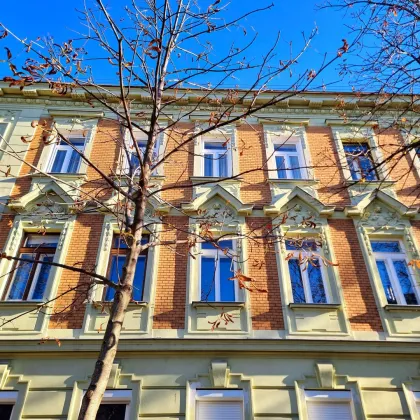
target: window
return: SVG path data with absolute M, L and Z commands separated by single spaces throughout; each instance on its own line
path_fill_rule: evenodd
M 80 152 L 84 152 L 85 142 L 85 138 L 80 136 L 78 137 L 72 137 L 68 137 L 68 142 L 61 140 L 55 147 L 52 155 L 50 167 L 49 172 L 54 173 L 78 173 L 80 166 L 81 160 L 81 156 L 75 149 L 79 150 Z
M 343 390 L 345 391 L 305 391 L 305 396 L 307 408 L 307 414 L 308 420 L 354 420 L 355 418 L 353 405 L 351 391 Z
M 109 272 L 108 274 L 111 281 L 117 284 L 122 274 L 122 269 L 125 262 L 128 249 L 126 242 L 119 236 L 115 236 L 113 239 L 113 245 L 111 251 L 109 267 Z M 147 250 L 146 250 L 138 256 L 133 286 L 133 292 L 132 299 L 135 301 L 143 301 L 144 283 L 147 260 Z M 111 288 L 107 288 L 106 287 L 104 301 L 112 301 L 115 294 L 115 290 Z M 147 235 L 143 235 L 142 240 L 142 244 L 148 243 L 149 238 Z
M 418 299 L 413 284 L 413 280 L 409 271 L 406 259 L 406 255 L 402 247 L 401 241 L 386 241 L 372 240 L 371 245 L 374 255 L 377 267 L 384 289 L 388 304 L 409 304 L 418 305 Z
M 201 243 L 201 263 L 200 267 L 201 271 L 200 294 L 200 301 L 207 301 L 220 302 L 224 301 L 231 302 L 236 301 L 237 295 L 237 290 L 236 281 L 230 280 L 234 275 L 234 262 L 232 258 L 234 255 L 234 244 L 232 240 L 223 240 L 218 242 L 219 249 L 215 247 L 212 243 Z
M 103 397 L 96 416 L 96 420 L 128 420 L 129 416 L 131 397 L 131 390 L 106 390 Z
M 373 167 L 374 165 L 372 157 L 371 151 L 367 143 L 345 143 L 343 146 L 350 172 L 353 180 L 357 180 L 364 179 L 368 181 L 373 181 L 378 180 L 378 176 L 376 171 Z
M 316 256 L 317 244 L 313 241 L 286 240 L 286 249 L 288 252 L 287 258 L 294 303 L 327 303 L 327 297 L 323 277 L 323 272 L 320 259 Z
M 7 420 L 11 419 L 12 414 L 14 406 L 16 402 L 18 396 L 18 392 L 16 391 L 0 391 L 0 419 L 3 420 Z
M 213 420 L 217 419 L 232 420 L 244 420 L 244 399 L 242 390 L 203 390 L 196 390 L 196 414 L 195 416 L 196 420 Z
M 140 161 L 139 157 L 135 148 L 133 147 L 132 151 L 129 151 L 129 163 L 134 173 L 139 172 L 140 165 Z M 143 160 L 146 150 L 147 140 L 140 140 L 136 142 L 140 151 L 140 156 Z
M 204 141 L 204 150 L 203 154 L 204 158 L 204 176 L 209 177 L 227 177 L 231 176 L 230 161 L 229 156 L 230 150 L 225 142 L 217 141 Z
M 5 299 L 10 300 L 42 300 L 45 292 L 51 267 L 51 265 L 37 263 L 40 262 L 53 262 L 56 249 L 59 239 L 59 235 L 46 235 L 28 234 L 25 238 L 22 246 L 19 251 L 19 257 L 29 262 L 21 261 L 17 262 L 12 271 L 8 286 L 6 289 Z
M 301 167 L 302 169 L 300 154 L 301 156 L 300 150 L 298 150 L 298 144 L 274 144 L 274 157 L 276 165 L 277 175 L 279 179 L 302 179 Z

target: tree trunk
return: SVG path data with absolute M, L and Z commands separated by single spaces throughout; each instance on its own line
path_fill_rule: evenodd
M 90 384 L 83 398 L 78 420 L 94 420 L 106 389 L 117 350 L 126 310 L 131 299 L 135 272 L 140 249 L 144 216 L 146 204 L 146 187 L 141 189 L 142 193 L 138 199 L 136 206 L 134 220 L 132 227 L 132 232 L 134 237 L 124 265 L 121 280 L 121 288 L 116 290 L 114 300 L 110 311 L 110 315 L 104 335 L 98 359 L 96 361 Z

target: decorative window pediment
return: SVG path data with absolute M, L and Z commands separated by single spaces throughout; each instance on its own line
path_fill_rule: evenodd
M 374 190 L 359 196 L 356 203 L 354 205 L 346 207 L 345 212 L 347 216 L 356 217 L 360 217 L 364 224 L 370 224 L 377 227 L 383 227 L 388 225 L 393 219 L 395 222 L 395 215 L 398 218 L 413 218 L 418 212 L 418 208 L 408 207 L 392 196 L 378 189 Z
M 243 204 L 242 201 L 228 191 L 223 187 L 219 185 L 216 185 L 199 196 L 192 202 L 187 204 L 183 204 L 182 208 L 185 212 L 193 214 L 199 212 L 201 209 L 201 213 L 205 211 L 207 217 L 212 217 L 220 220 L 221 221 L 235 220 L 235 216 L 246 216 L 251 214 L 254 205 Z
M 44 216 L 51 218 L 55 218 L 72 214 L 73 208 L 77 193 L 72 193 L 64 188 L 63 184 L 59 184 L 55 181 L 49 179 L 49 183 L 33 185 L 31 191 L 18 199 L 10 200 L 8 207 L 12 210 L 23 215 L 38 217 Z
M 335 207 L 333 206 L 326 206 L 319 200 L 301 187 L 296 186 L 292 190 L 288 189 L 282 190 L 282 193 L 274 198 L 272 204 L 264 207 L 264 213 L 268 216 L 275 217 L 286 211 L 294 210 L 290 204 L 294 199 L 298 199 L 307 204 L 307 206 L 320 216 L 323 217 L 328 217 L 333 214 Z

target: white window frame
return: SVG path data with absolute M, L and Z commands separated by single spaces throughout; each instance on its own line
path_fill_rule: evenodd
M 300 140 L 293 137 L 284 141 L 273 141 L 273 158 L 276 178 L 280 179 L 289 180 L 303 180 L 307 178 L 307 171 L 303 166 L 304 158 L 302 146 Z M 278 173 L 279 169 L 277 168 L 276 157 L 280 156 L 283 157 L 285 164 L 285 168 L 286 178 L 279 178 Z M 297 157 L 298 163 L 298 168 L 294 168 L 300 171 L 300 178 L 294 178 L 293 175 L 292 165 L 290 161 L 290 157 Z M 296 152 L 284 152 L 276 150 L 276 146 L 282 146 L 286 146 L 291 145 L 296 146 Z
M 373 158 L 374 156 L 368 140 L 367 139 L 363 141 L 347 141 L 343 142 L 343 149 L 346 157 L 346 161 L 348 169 L 350 173 L 350 178 L 354 181 L 358 181 L 362 179 L 361 173 L 361 169 L 357 160 L 352 160 L 353 169 L 348 162 L 347 155 L 345 148 L 346 145 L 363 145 L 363 144 L 367 145 L 367 149 L 368 155 Z M 380 180 L 378 169 L 374 169 L 374 175 L 378 179 L 366 181 L 369 182 L 376 182 Z M 356 178 L 357 179 L 353 179 L 352 172 L 353 170 L 355 174 Z M 373 161 L 371 165 L 374 165 Z
M 311 160 L 311 157 L 308 151 L 308 143 L 306 137 L 306 131 L 304 127 L 300 126 L 286 125 L 288 126 L 281 125 L 281 126 L 266 124 L 264 127 L 264 140 L 266 149 L 267 165 L 269 171 L 268 176 L 269 179 L 276 179 L 284 181 L 304 181 L 310 180 L 314 177 Z M 299 164 L 299 170 L 302 178 L 293 178 L 292 171 L 287 169 L 286 174 L 287 178 L 279 178 L 277 168 L 275 156 L 276 156 L 275 146 L 284 145 L 296 145 Z M 287 160 L 286 168 L 291 166 L 288 158 Z
M 392 261 L 397 259 L 400 260 L 404 260 L 407 264 L 407 269 L 414 292 L 420 305 L 420 295 L 417 284 L 414 280 L 414 274 L 411 268 L 408 264 L 408 260 L 406 251 L 402 240 L 396 238 L 382 239 L 378 239 L 374 237 L 370 237 L 369 240 L 376 242 L 398 242 L 401 250 L 401 253 L 387 252 L 376 252 L 372 250 L 372 254 L 374 258 L 374 264 L 385 298 L 386 303 L 387 301 L 385 292 L 383 289 L 382 279 L 376 264 L 377 260 L 385 261 L 385 265 L 393 288 L 398 305 L 407 305 L 405 298 L 402 292 L 401 286 Z
M 212 154 L 214 157 L 215 153 L 211 149 L 206 149 L 206 146 L 207 143 L 221 143 L 221 149 L 226 142 L 225 148 L 226 150 L 225 157 L 226 155 L 226 167 L 227 169 L 225 178 L 231 177 L 233 172 L 232 169 L 232 150 L 230 146 L 231 141 L 228 141 L 224 138 L 213 138 L 204 136 L 202 144 L 202 156 L 203 162 L 202 167 L 202 171 L 201 176 L 206 177 L 223 178 L 219 175 L 214 175 L 215 174 L 220 172 L 220 158 L 214 158 L 212 163 L 213 169 L 213 176 L 209 176 L 205 175 L 205 164 L 206 160 L 205 155 L 208 154 Z M 209 152 L 206 154 L 206 150 Z
M 200 420 L 198 410 L 199 404 L 196 403 L 201 401 L 212 402 L 216 403 L 219 402 L 231 401 L 238 402 L 242 402 L 242 419 L 245 420 L 245 400 L 244 391 L 241 389 L 195 389 L 195 419 Z
M 4 298 L 3 302 L 42 302 L 46 300 L 46 295 L 41 299 L 34 299 L 32 298 L 34 290 L 37 284 L 38 280 L 39 273 L 42 267 L 42 262 L 37 267 L 33 277 L 32 283 L 26 299 L 9 299 L 8 296 L 16 278 L 17 270 L 9 274 L 12 278 L 8 287 L 4 293 L 5 298 Z M 60 233 L 54 233 L 57 237 L 57 246 L 54 250 L 54 253 L 48 253 L 41 254 L 43 257 L 48 256 L 53 256 L 53 263 L 56 259 L 56 255 L 59 250 L 58 248 L 60 241 Z M 48 276 L 47 282 L 45 288 L 45 295 L 52 280 L 52 272 L 53 266 L 51 266 L 50 272 Z M 27 235 L 40 236 L 31 232 L 24 232 L 23 237 Z M 18 248 L 17 256 L 19 257 L 20 254 L 19 251 L 21 247 Z M 43 237 L 48 239 L 48 236 Z M 43 261 L 42 259 L 37 261 Z M 16 262 L 19 264 L 19 261 Z M 9 278 L 8 276 L 7 282 Z
M 230 259 L 229 257 L 225 256 L 222 250 L 216 248 L 212 249 L 203 249 L 200 244 L 199 268 L 198 287 L 198 301 L 201 301 L 202 269 L 202 257 L 214 257 L 214 259 L 219 258 L 226 258 Z M 216 264 L 215 283 L 215 299 L 214 303 L 224 303 L 220 299 L 220 264 Z M 234 285 L 235 297 L 235 302 L 239 302 L 239 289 L 237 281 L 233 281 Z M 237 254 L 237 244 L 235 239 L 231 239 L 228 237 L 222 239 L 225 240 L 231 240 L 233 246 L 232 250 L 234 254 Z M 233 271 L 237 271 L 237 263 L 231 258 L 231 262 L 233 265 Z M 210 304 L 213 301 L 209 301 Z
M 156 160 L 163 156 L 163 139 L 164 133 L 162 132 L 157 138 L 155 143 L 155 147 L 153 152 L 153 156 L 156 156 Z M 130 165 L 130 159 L 131 155 L 127 156 L 126 150 L 122 147 L 121 149 L 122 157 L 120 161 L 121 166 L 124 173 L 128 173 Z M 145 134 L 141 131 L 137 129 L 134 129 L 134 134 L 137 144 L 142 143 L 147 143 L 148 140 Z M 126 128 L 124 139 L 126 148 L 128 152 L 132 151 L 135 152 L 135 149 L 131 149 L 131 137 L 130 132 Z M 163 166 L 165 165 L 160 165 L 160 167 L 152 172 L 152 176 L 158 176 L 163 174 Z M 134 174 L 137 175 L 138 169 L 137 169 Z
M 341 165 L 345 180 L 349 182 L 357 182 L 351 177 L 351 172 L 347 162 L 347 158 L 344 149 L 344 144 L 349 143 L 367 143 L 374 161 L 383 161 L 383 156 L 378 144 L 374 130 L 370 127 L 364 127 L 356 125 L 351 126 L 344 125 L 339 123 L 335 120 L 326 120 L 327 125 L 331 126 L 333 136 L 336 147 L 340 165 Z M 376 181 L 367 181 L 370 182 L 380 182 L 384 180 L 389 180 L 388 173 L 386 166 L 384 165 L 376 169 L 378 180 Z
M 305 390 L 305 402 L 308 410 L 308 402 L 320 403 L 326 400 L 331 400 L 326 404 L 332 404 L 340 402 L 345 402 L 349 404 L 351 411 L 352 419 L 356 420 L 355 408 L 352 394 L 352 390 Z
M 5 405 L 11 405 L 13 406 L 11 414 L 10 419 L 12 419 L 16 410 L 16 405 L 18 397 L 19 392 L 17 391 L 0 391 L 0 404 Z
M 70 145 L 66 144 L 58 144 L 56 143 L 49 159 L 48 168 L 47 172 L 51 173 L 54 163 L 58 151 L 66 151 L 66 156 L 63 163 L 63 168 L 66 168 L 66 170 L 58 173 L 61 174 L 79 174 L 82 164 L 83 159 L 80 158 L 79 166 L 76 172 L 69 172 L 67 171 L 70 161 L 72 153 L 74 150 Z M 71 142 L 71 139 L 84 139 L 84 144 L 82 148 L 75 146 L 80 152 L 84 153 L 86 148 L 87 142 L 87 137 L 79 134 L 70 134 L 65 137 Z M 60 143 L 61 139 L 57 136 L 56 142 Z
M 321 259 L 321 254 L 322 250 L 317 247 L 316 253 L 320 255 L 315 257 L 319 260 L 320 269 L 326 298 L 326 303 L 314 303 L 320 305 L 327 304 L 331 302 L 329 287 L 327 283 L 327 273 L 324 265 Z M 308 270 L 303 271 L 302 267 L 300 265 L 300 269 L 304 290 L 306 303 L 314 304 L 311 293 L 310 284 L 308 273 Z M 308 254 L 312 254 L 312 251 L 296 250 L 288 250 L 285 246 L 286 250 L 286 255 L 293 253 L 293 259 L 299 259 L 299 252 L 304 258 Z M 293 296 L 292 283 L 290 274 L 288 261 L 286 261 L 287 267 L 287 274 L 289 278 L 290 289 L 292 294 L 291 297 L 291 302 L 295 304 Z M 286 237 L 285 241 L 292 240 L 295 238 L 290 237 Z

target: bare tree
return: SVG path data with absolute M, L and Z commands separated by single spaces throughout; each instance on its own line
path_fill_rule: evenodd
M 270 5 L 257 8 L 228 19 L 225 13 L 227 6 L 223 1 L 159 0 L 132 1 L 124 10 L 123 16 L 113 16 L 101 0 L 96 0 L 81 12 L 82 29 L 69 41 L 58 45 L 52 38 L 30 41 L 17 34 L 3 22 L 3 32 L 0 38 L 17 40 L 29 56 L 19 69 L 10 47 L 6 47 L 11 75 L 2 80 L 22 89 L 37 83 L 47 83 L 55 93 L 64 97 L 72 92 L 83 92 L 86 105 L 107 111 L 105 119 L 116 122 L 127 139 L 110 138 L 110 142 L 117 143 L 124 151 L 119 170 L 109 173 L 96 165 L 61 132 L 58 126 L 45 121 L 39 123 L 46 144 L 52 141 L 69 145 L 91 169 L 96 176 L 95 187 L 87 190 L 82 187 L 73 189 L 77 200 L 73 210 L 79 213 L 104 210 L 114 215 L 120 227 L 121 238 L 127 248 L 127 256 L 118 284 L 96 273 L 95 267 L 88 269 L 63 265 L 59 267 L 88 275 L 93 281 L 78 294 L 85 298 L 94 284 L 103 284 L 115 291 L 103 340 L 88 390 L 84 395 L 79 419 L 94 419 L 105 390 L 117 350 L 126 309 L 133 297 L 133 282 L 137 260 L 142 252 L 153 246 L 171 246 L 176 243 L 184 243 L 188 254 L 197 242 L 208 242 L 234 259 L 239 257 L 222 246 L 223 236 L 215 236 L 212 229 L 218 224 L 211 215 L 203 214 L 196 217 L 201 231 L 192 233 L 187 227 L 173 227 L 160 218 L 166 229 L 176 229 L 184 237 L 164 242 L 155 237 L 145 244 L 142 237 L 150 228 L 145 221 L 146 204 L 151 198 L 178 185 L 154 185 L 152 175 L 178 152 L 192 153 L 188 147 L 197 137 L 213 132 L 222 131 L 223 127 L 240 122 L 246 123 L 246 118 L 265 108 L 300 94 L 311 87 L 320 73 L 341 56 L 343 51 L 330 58 L 324 55 L 317 68 L 309 68 L 295 75 L 291 72 L 316 35 L 316 27 L 305 37 L 296 51 L 278 35 L 260 58 L 247 57 L 247 53 L 258 37 L 243 25 L 250 15 L 270 10 Z M 235 238 L 274 243 L 276 223 L 261 231 L 261 225 Z M 190 129 L 180 128 L 180 123 L 204 106 L 211 108 L 208 120 Z M 114 87 L 101 85 L 97 75 L 104 66 L 109 66 L 118 76 Z M 55 179 L 52 175 L 27 162 L 7 143 L 2 151 L 30 166 L 33 171 Z M 239 270 L 233 276 L 241 288 L 259 290 L 252 280 Z M 157 141 L 163 134 L 176 145 L 160 154 L 155 153 Z M 245 88 L 224 88 L 231 80 L 238 81 L 244 74 L 252 76 L 252 82 Z M 139 112 L 132 94 L 135 90 L 148 98 L 149 106 Z M 289 88 L 282 91 L 271 90 L 270 85 L 283 77 L 291 80 Z M 111 193 L 118 198 L 114 206 L 108 206 L 103 192 Z M 243 173 L 221 176 L 220 181 L 240 178 Z M 142 148 L 136 140 L 139 131 L 147 140 Z M 268 171 L 265 163 L 246 172 Z M 231 41 L 216 46 L 215 35 Z M 212 182 L 205 180 L 182 186 L 187 188 Z M 302 263 L 310 263 L 315 256 L 311 253 L 304 257 Z M 306 242 L 299 239 L 294 247 L 306 248 Z M 6 168 L 2 168 L 5 176 L 18 176 Z M 22 262 L 21 258 L 3 254 L 2 257 Z M 224 313 L 218 322 L 229 322 Z M 185 103 L 192 94 L 195 99 L 192 103 Z M 284 223 L 286 216 L 276 224 Z M 311 220 L 301 220 L 310 225 Z M 162 118 L 169 122 L 162 125 Z

